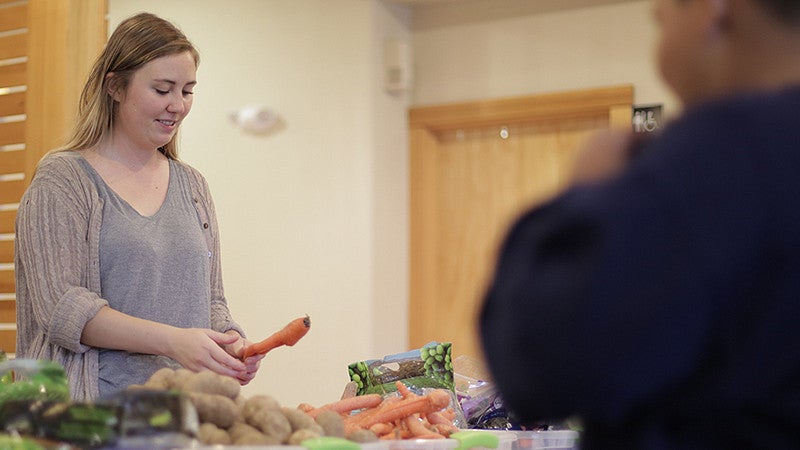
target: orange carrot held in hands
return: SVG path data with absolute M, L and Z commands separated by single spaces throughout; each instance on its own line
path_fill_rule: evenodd
M 251 345 L 246 348 L 242 356 L 242 361 L 250 356 L 258 354 L 264 354 L 277 347 L 285 345 L 292 346 L 296 343 L 309 331 L 311 324 L 310 318 L 307 314 L 306 316 L 293 320 L 282 329 L 276 332 L 267 338 L 257 343 Z

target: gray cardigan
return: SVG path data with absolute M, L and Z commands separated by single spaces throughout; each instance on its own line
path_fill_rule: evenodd
M 98 395 L 98 350 L 80 342 L 83 327 L 108 302 L 101 297 L 99 263 L 99 241 L 104 201 L 99 197 L 95 184 L 81 163 L 82 156 L 76 152 L 67 151 L 50 154 L 42 160 L 30 185 L 21 200 L 16 220 L 15 263 L 17 315 L 17 336 L 16 357 L 53 360 L 63 365 L 69 378 L 71 394 L 74 400 L 94 400 Z M 198 216 L 198 225 L 204 232 L 211 258 L 211 329 L 223 332 L 233 329 L 245 335 L 231 317 L 223 291 L 216 217 L 212 199 L 206 181 L 198 171 L 180 162 L 178 167 L 189 175 L 193 198 Z

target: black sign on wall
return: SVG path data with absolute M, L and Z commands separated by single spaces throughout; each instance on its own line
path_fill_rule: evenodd
M 632 123 L 633 131 L 637 133 L 649 133 L 657 131 L 662 124 L 662 115 L 663 105 L 659 104 L 654 105 L 649 105 L 633 106 L 632 111 Z

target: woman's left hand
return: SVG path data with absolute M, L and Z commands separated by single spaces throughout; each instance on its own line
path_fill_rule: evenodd
M 259 355 L 254 355 L 247 358 L 243 361 L 246 367 L 245 371 L 241 371 L 235 376 L 241 385 L 247 385 L 255 376 L 260 366 L 260 362 L 265 355 L 261 354 Z M 228 330 L 226 334 L 234 335 L 239 338 L 234 342 L 225 346 L 224 349 L 231 355 L 241 360 L 245 348 L 251 344 L 251 342 L 244 338 L 237 332 L 233 330 Z

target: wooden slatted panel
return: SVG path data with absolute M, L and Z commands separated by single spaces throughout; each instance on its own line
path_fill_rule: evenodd
M 18 203 L 24 192 L 26 187 L 25 180 L 12 180 L 10 181 L 0 181 L 0 204 Z
M 0 269 L 0 293 L 6 293 L 11 292 L 11 293 L 15 292 L 15 285 L 14 274 L 13 270 L 8 270 Z
M 107 39 L 107 0 L 0 0 L 0 87 L 16 87 L 8 93 L 0 96 L 0 117 L 25 115 L 24 121 L 0 123 L 0 146 L 14 145 L 0 150 L 0 174 L 15 174 L 2 177 L 0 183 L 0 234 L 13 234 L 16 211 L 14 207 L 21 197 L 38 161 L 48 149 L 61 145 L 71 125 L 85 76 Z M 9 260 L 13 255 L 13 239 L 0 235 L 0 349 L 13 354 L 15 341 L 14 294 L 15 290 L 13 266 Z M 24 166 L 19 170 L 20 159 Z M 16 152 L 25 153 L 22 158 Z
M 0 122 L 0 146 L 3 146 L 13 144 L 23 144 L 25 141 L 25 124 L 22 120 L 15 122 L 8 122 L 4 123 Z M 6 163 L 6 158 L 11 158 L 10 152 L 0 153 L 0 173 L 10 173 L 3 171 Z M 18 172 L 24 172 L 24 164 L 22 167 Z
M 26 84 L 26 72 L 27 64 L 23 62 L 22 63 L 10 64 L 4 66 L 0 66 L 0 87 L 21 86 Z
M 4 351 L 5 353 L 10 354 L 15 352 L 15 346 L 16 332 L 14 328 L 10 330 L 0 330 L 0 349 Z
M 6 36 L 0 37 L 0 59 L 7 59 L 18 58 L 26 56 L 27 38 L 27 33 L 20 33 L 16 34 L 11 34 Z
M 10 233 L 14 233 L 14 223 L 16 215 L 16 210 L 0 210 L 0 234 Z
M 23 173 L 24 171 L 26 161 L 25 156 L 25 152 L 22 150 L 16 150 L 14 151 L 8 151 L 0 152 L 0 175 L 18 173 Z M 0 124 L 0 131 L 6 131 L 2 125 L 12 125 L 10 124 Z M 7 142 L 10 143 L 19 143 L 24 142 L 24 138 L 22 141 Z M 0 139 L 0 145 L 4 145 L 1 137 Z M 12 123 L 13 125 L 17 125 L 17 123 Z M 24 131 L 24 122 L 22 125 Z
M 4 302 L 0 301 L 0 323 L 14 323 L 16 310 L 14 302 Z
M 14 240 L 0 240 L 0 264 L 5 263 L 13 263 L 14 247 Z
M 0 204 L 6 205 L 0 212 L 0 235 L 0 255 L 0 350 L 10 354 L 15 353 L 16 329 L 16 303 L 14 298 L 15 286 L 13 265 L 14 253 L 14 240 L 7 237 L 13 236 L 16 210 L 8 205 L 18 203 L 27 183 L 24 177 L 27 167 L 27 153 L 25 149 L 26 133 L 26 120 L 0 121 L 0 146 L 14 146 L 18 149 L 0 151 Z M 0 0 L 0 60 L 5 60 L 0 67 L 0 88 L 16 88 L 5 94 L 0 96 L 0 117 L 26 115 L 26 90 L 18 88 L 28 85 L 27 61 L 28 41 L 28 2 Z
M 23 114 L 25 113 L 25 92 L 18 92 L 4 95 L 0 95 L 0 116 L 7 116 Z
M 0 31 L 6 31 L 26 28 L 27 24 L 27 4 L 19 4 L 17 5 L 13 5 L 2 8 L 0 16 Z
M 0 32 L 13 32 L 0 36 L 0 60 L 13 58 L 17 58 L 26 56 L 27 50 L 27 33 L 23 31 L 27 25 L 27 3 L 5 6 L 0 9 Z M 17 30 L 21 32 L 12 33 Z

